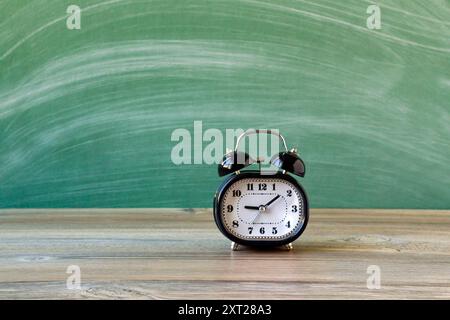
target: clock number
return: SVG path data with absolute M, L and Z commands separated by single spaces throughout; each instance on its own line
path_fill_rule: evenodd
M 247 190 L 249 191 L 253 191 L 253 185 L 254 184 L 250 183 L 248 184 L 247 185 Z
M 241 195 L 241 191 L 239 190 L 233 190 L 233 197 L 240 197 Z
M 290 197 L 292 196 L 292 190 L 287 190 L 287 196 Z
M 287 228 L 290 228 L 291 226 L 291 224 L 289 220 L 286 225 Z
M 235 219 L 232 223 L 233 227 L 235 228 L 239 227 L 239 222 L 236 220 Z
M 294 212 L 294 213 L 298 211 L 297 205 L 292 205 L 292 212 Z
M 277 228 L 278 227 L 273 227 L 272 230 L 272 234 L 274 234 L 274 235 L 278 233 Z
M 264 234 L 265 232 L 265 228 L 263 227 L 261 227 L 259 231 L 260 231 L 260 234 Z
M 233 206 L 232 205 L 228 205 L 227 208 L 227 212 L 232 212 L 233 210 Z
M 276 189 L 276 184 L 275 183 L 271 186 L 273 187 L 273 191 L 277 190 Z
M 251 235 L 253 230 L 253 227 L 248 227 L 249 235 Z
M 259 184 L 259 189 L 260 191 L 264 191 L 267 190 L 267 184 L 263 183 L 261 184 Z

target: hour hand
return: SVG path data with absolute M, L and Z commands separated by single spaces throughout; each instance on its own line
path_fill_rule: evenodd
M 244 206 L 245 209 L 254 210 L 259 210 L 259 206 Z

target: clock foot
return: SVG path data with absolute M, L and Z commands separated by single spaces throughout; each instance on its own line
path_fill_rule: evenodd
M 231 242 L 231 246 L 230 247 L 232 251 L 237 251 L 239 250 L 241 246 L 238 244 L 234 242 Z M 288 243 L 290 244 L 286 244 L 281 247 L 282 248 L 283 248 L 288 251 L 293 250 L 293 246 L 292 243 Z
M 236 242 L 231 242 L 231 250 L 233 251 L 237 251 L 239 248 L 239 244 L 235 243 Z

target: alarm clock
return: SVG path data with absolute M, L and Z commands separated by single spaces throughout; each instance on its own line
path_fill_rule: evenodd
M 215 194 L 213 208 L 215 222 L 222 234 L 232 241 L 231 249 L 237 250 L 240 245 L 259 247 L 268 247 L 283 246 L 292 250 L 292 242 L 298 238 L 304 231 L 307 225 L 309 216 L 308 199 L 305 190 L 293 176 L 305 177 L 305 165 L 295 149 L 288 150 L 284 137 L 277 132 L 269 130 L 248 130 L 238 137 L 234 151 L 227 153 L 218 167 L 219 176 L 227 176 Z M 285 150 L 276 154 L 271 158 L 270 163 L 278 169 L 271 174 L 261 171 L 261 160 L 255 160 L 246 153 L 238 150 L 240 142 L 244 136 L 261 133 L 276 135 L 283 143 Z M 259 170 L 242 170 L 253 164 L 259 164 Z

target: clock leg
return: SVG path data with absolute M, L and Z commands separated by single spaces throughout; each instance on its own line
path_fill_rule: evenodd
M 231 242 L 231 250 L 234 251 L 238 251 L 239 249 L 239 244 L 235 243 L 236 242 Z
M 232 251 L 238 251 L 240 247 L 240 245 L 234 242 L 231 242 L 231 246 L 230 247 Z M 292 243 L 290 243 L 285 245 L 284 244 L 283 248 L 288 251 L 293 250 L 293 246 Z

